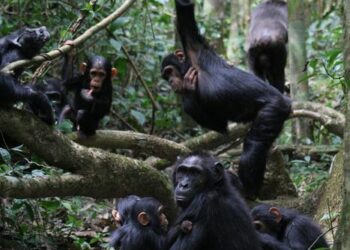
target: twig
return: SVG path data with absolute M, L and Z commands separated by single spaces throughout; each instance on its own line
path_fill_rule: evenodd
M 136 0 L 127 0 L 122 6 L 110 15 L 97 24 L 93 26 L 87 30 L 80 36 L 73 40 L 72 42 L 77 48 L 81 44 L 88 40 L 91 36 L 105 28 L 108 25 L 127 11 L 128 9 Z M 12 63 L 3 68 L 1 72 L 9 74 L 15 69 L 19 67 L 23 67 L 31 65 L 35 63 L 41 63 L 45 61 L 51 60 L 59 56 L 63 53 L 67 53 L 72 49 L 72 45 L 64 45 L 47 53 L 36 56 L 30 60 L 20 60 Z
M 337 226 L 333 226 L 335 227 L 332 227 L 318 236 L 315 240 L 311 245 L 312 246 L 310 246 L 306 249 L 309 250 L 313 249 L 313 248 L 320 238 L 322 237 L 330 231 L 334 231 L 332 230 L 338 227 Z
M 154 108 L 158 110 L 162 109 L 160 107 L 160 106 L 155 100 L 153 96 L 146 83 L 142 77 L 141 74 L 130 56 L 127 50 L 123 45 L 122 48 L 121 46 L 123 52 L 127 58 L 129 62 L 137 76 L 137 77 L 145 89 L 147 93 L 147 94 L 151 100 Z
M 111 109 L 111 114 L 112 114 L 118 118 L 116 119 L 118 119 L 126 126 L 131 130 L 136 131 L 134 132 L 138 132 L 138 130 L 128 123 L 122 116 L 118 114 L 115 110 Z

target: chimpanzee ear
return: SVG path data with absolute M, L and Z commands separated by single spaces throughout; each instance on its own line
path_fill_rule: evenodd
M 183 50 L 179 49 L 177 49 L 174 54 L 175 54 L 175 56 L 180 60 L 178 61 L 183 62 L 185 59 L 185 55 Z
M 137 219 L 139 223 L 143 226 L 147 226 L 150 222 L 150 219 L 147 213 L 146 212 L 142 212 L 138 214 Z
M 274 217 L 275 215 L 275 220 L 278 224 L 282 219 L 282 215 L 280 211 L 277 207 L 272 207 L 269 209 L 269 213 L 273 215 Z
M 118 70 L 117 69 L 113 67 L 111 70 L 111 77 L 113 77 L 117 76 L 118 72 Z
M 84 74 L 86 70 L 87 66 L 87 63 L 83 62 L 80 64 L 80 69 L 79 70 L 81 74 Z
M 121 223 L 122 221 L 121 217 L 118 211 L 119 210 L 113 209 L 112 211 L 112 215 L 114 219 L 117 223 Z

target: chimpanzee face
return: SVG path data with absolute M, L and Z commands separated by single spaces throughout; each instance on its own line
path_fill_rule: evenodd
M 270 207 L 264 204 L 257 206 L 253 208 L 251 212 L 253 219 L 253 223 L 256 230 L 262 233 L 271 234 L 269 235 L 276 236 L 280 230 L 281 225 L 282 215 L 279 209 L 275 207 Z
M 169 65 L 164 68 L 162 73 L 162 77 L 169 82 L 172 88 L 176 93 L 180 93 L 182 91 L 183 87 L 183 80 L 181 75 L 178 69 L 172 65 Z
M 49 40 L 50 36 L 50 35 L 45 26 L 41 26 L 43 27 L 35 28 L 24 28 L 22 32 L 17 39 L 16 43 L 23 49 L 32 49 L 34 45 L 37 49 L 41 49 L 45 42 Z
M 158 213 L 160 224 L 163 230 L 166 231 L 168 226 L 168 221 L 166 216 L 164 212 L 164 206 L 161 205 L 158 209 Z
M 91 81 L 90 82 L 90 90 L 92 90 L 94 92 L 99 92 L 101 89 L 106 78 L 107 73 L 103 67 L 92 67 L 89 72 L 90 77 Z
M 178 205 L 184 208 L 190 205 L 196 194 L 200 193 L 204 189 L 206 182 L 206 174 L 202 166 L 203 162 L 200 157 L 194 156 L 190 156 L 182 161 L 176 168 L 174 178 L 175 184 L 174 182 L 175 188 L 175 199 Z

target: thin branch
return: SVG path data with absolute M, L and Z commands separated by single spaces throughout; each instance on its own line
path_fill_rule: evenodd
M 158 110 L 162 110 L 161 109 L 160 105 L 156 102 L 153 96 L 146 83 L 142 77 L 141 74 L 137 68 L 135 64 L 131 58 L 127 50 L 124 46 L 122 46 L 122 50 L 125 55 L 127 58 L 129 62 L 137 76 L 137 77 L 145 89 L 147 93 L 147 94 L 151 100 L 153 105 L 153 109 L 154 108 Z
M 127 0 L 122 6 L 110 15 L 97 24 L 86 30 L 83 34 L 72 41 L 72 42 L 76 48 L 83 43 L 96 33 L 102 30 L 113 21 L 125 13 L 136 0 Z M 23 67 L 31 65 L 36 63 L 41 63 L 45 61 L 51 60 L 59 56 L 63 53 L 67 53 L 72 49 L 72 45 L 64 45 L 47 53 L 36 56 L 30 60 L 21 60 L 11 63 L 2 69 L 1 72 L 9 74 L 15 69 L 19 67 Z

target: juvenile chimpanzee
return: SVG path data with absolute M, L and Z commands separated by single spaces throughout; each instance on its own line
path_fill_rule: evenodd
M 29 59 L 38 54 L 45 43 L 50 37 L 46 27 L 40 27 L 38 28 L 24 28 L 14 32 L 4 37 L 0 38 L 0 69 L 12 62 L 23 59 Z M 23 71 L 23 68 L 14 69 L 14 76 L 0 73 L 0 105 L 8 104 L 12 104 L 20 101 L 28 103 L 33 109 L 37 110 L 37 115 L 48 124 L 53 124 L 54 122 L 52 108 L 47 97 L 43 94 L 34 90 L 33 88 L 23 86 L 16 80 Z
M 117 70 L 111 66 L 110 62 L 101 56 L 90 57 L 87 63 L 81 63 L 80 70 L 81 74 L 65 81 L 63 83 L 67 90 L 75 90 L 74 102 L 70 105 L 65 107 L 60 116 L 59 122 L 66 118 L 70 119 L 75 124 L 80 136 L 89 136 L 95 134 L 99 122 L 103 117 L 109 113 L 112 101 L 112 77 L 116 76 Z
M 115 247 L 120 247 L 120 250 L 163 250 L 165 242 L 168 222 L 163 210 L 164 208 L 160 202 L 151 197 L 145 197 L 135 201 L 131 208 L 129 216 L 129 222 L 125 224 L 114 232 L 111 237 L 111 245 Z
M 135 203 L 136 201 L 140 199 L 140 197 L 135 195 L 130 195 L 124 198 L 119 198 L 117 203 L 115 207 L 116 208 L 112 210 L 112 215 L 114 219 L 118 226 L 121 226 L 129 222 L 130 220 L 130 212 L 132 207 Z
M 267 155 L 270 147 L 282 129 L 284 121 L 288 118 L 291 110 L 290 100 L 285 97 L 276 89 L 255 76 L 230 65 L 216 54 L 199 33 L 194 16 L 194 5 L 191 0 L 176 0 L 177 26 L 182 42 L 184 52 L 178 50 L 173 54 L 167 56 L 162 63 L 162 77 L 169 81 L 175 91 L 181 95 L 184 109 L 194 120 L 204 127 L 220 132 L 226 132 L 228 121 L 241 122 L 252 122 L 251 128 L 244 141 L 244 146 L 239 166 L 239 176 L 242 182 L 245 194 L 248 198 L 255 199 L 262 185 L 266 164 Z
M 327 243 L 319 226 L 314 223 L 310 218 L 300 214 L 290 209 L 279 208 L 264 204 L 263 205 L 259 205 L 253 208 L 251 212 L 256 230 L 262 233 L 268 234 L 284 244 L 287 247 L 294 250 L 304 250 L 309 249 L 329 248 Z
M 252 12 L 249 32 L 248 47 L 248 60 L 250 69 L 259 77 L 264 80 L 268 80 L 269 83 L 275 87 L 282 93 L 284 92 L 285 80 L 285 74 L 284 70 L 286 65 L 287 57 L 288 28 L 288 14 L 286 1 L 280 0 L 268 0 L 256 6 L 258 7 Z
M 177 204 L 181 209 L 173 227 L 171 229 L 168 235 L 169 250 L 252 250 L 261 249 L 259 241 L 248 210 L 235 189 L 231 184 L 226 172 L 220 162 L 216 158 L 205 152 L 196 152 L 188 155 L 178 160 L 175 165 L 173 175 L 174 193 L 174 197 Z M 183 229 L 179 233 L 179 227 Z

